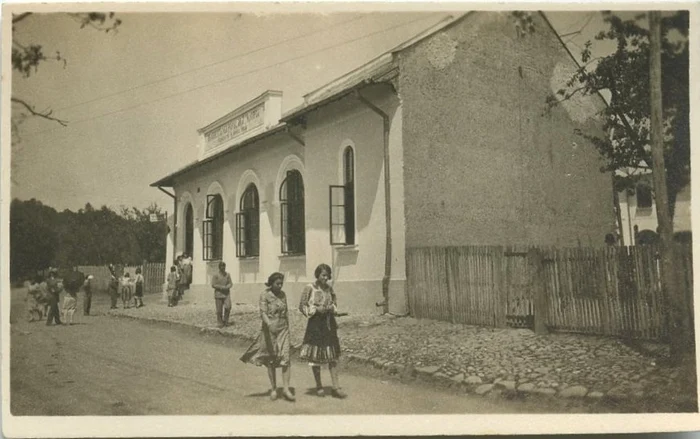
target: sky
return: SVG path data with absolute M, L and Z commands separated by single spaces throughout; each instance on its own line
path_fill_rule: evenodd
M 142 209 L 153 203 L 172 211 L 172 199 L 149 184 L 196 160 L 197 130 L 269 89 L 283 91 L 283 112 L 302 104 L 304 95 L 390 49 L 448 16 L 447 12 L 409 12 L 304 14 L 200 13 L 117 13 L 122 22 L 117 33 L 101 33 L 81 26 L 66 14 L 56 13 L 30 16 L 16 26 L 14 39 L 21 44 L 42 44 L 46 54 L 60 53 L 67 63 L 45 62 L 28 78 L 12 75 L 12 96 L 31 102 L 39 111 L 51 107 L 54 116 L 69 122 L 67 127 L 36 117 L 24 120 L 19 129 L 20 140 L 12 155 L 12 198 L 36 199 L 59 210 L 79 210 L 88 202 L 95 206 L 135 206 Z M 605 26 L 598 11 L 548 12 L 548 17 L 574 55 Z

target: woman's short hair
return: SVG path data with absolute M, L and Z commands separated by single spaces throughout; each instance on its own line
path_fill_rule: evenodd
M 267 282 L 264 284 L 268 287 L 270 287 L 279 279 L 284 280 L 284 274 L 283 274 L 279 272 L 274 272 L 269 276 Z
M 142 272 L 140 267 L 138 268 L 136 268 L 135 273 L 137 274 L 141 274 L 141 272 Z
M 220 263 L 219 261 L 218 268 L 221 269 L 226 267 L 226 263 L 222 261 Z
M 322 263 L 317 266 L 314 273 L 316 279 L 318 279 L 322 272 L 322 271 L 326 271 L 328 275 L 328 280 L 332 280 L 332 272 L 331 267 L 324 263 Z

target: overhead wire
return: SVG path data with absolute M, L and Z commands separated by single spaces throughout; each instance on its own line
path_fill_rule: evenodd
M 73 121 L 69 121 L 70 126 L 99 119 L 116 114 L 127 112 L 148 105 L 160 102 L 171 98 L 189 93 L 222 83 L 254 73 L 304 58 L 319 53 L 355 42 L 405 26 L 435 17 L 431 15 L 430 17 L 423 17 L 418 19 L 405 22 L 380 30 L 331 45 L 294 57 L 265 66 L 230 76 L 222 79 L 148 101 L 144 102 L 128 107 L 86 118 Z M 59 127 L 28 133 L 23 136 L 30 137 L 49 132 L 53 132 L 59 129 Z
M 91 103 L 111 97 L 137 90 L 145 87 L 163 82 L 197 71 L 225 63 L 281 45 L 311 36 L 312 35 L 326 31 L 335 27 L 345 25 L 359 20 L 366 17 L 361 16 L 343 22 L 334 24 L 320 29 L 291 38 L 282 40 L 272 44 L 254 49 L 231 57 L 208 64 L 180 72 L 172 75 L 115 92 L 97 97 L 89 100 L 80 102 L 55 109 L 54 111 L 59 111 L 73 108 Z

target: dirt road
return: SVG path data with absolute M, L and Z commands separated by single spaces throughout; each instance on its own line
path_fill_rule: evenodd
M 21 317 L 21 300 L 13 300 L 13 321 L 11 325 L 11 410 L 14 415 L 147 415 L 339 414 L 416 414 L 505 413 L 581 411 L 571 407 L 495 399 L 444 391 L 424 384 L 404 383 L 368 374 L 361 369 L 343 367 L 342 384 L 350 396 L 346 400 L 312 396 L 313 378 L 307 365 L 293 364 L 292 383 L 298 402 L 270 401 L 267 392 L 269 386 L 265 370 L 241 363 L 238 359 L 246 347 L 240 342 L 218 336 L 206 336 L 176 327 L 159 325 L 101 315 L 79 318 L 79 325 L 47 327 L 43 322 L 27 323 Z M 331 384 L 328 372 L 324 371 L 325 384 Z M 103 305 L 98 300 L 97 313 Z

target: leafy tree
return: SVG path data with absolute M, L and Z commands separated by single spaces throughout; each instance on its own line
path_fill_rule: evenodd
M 592 57 L 592 42 L 588 40 L 581 53 L 582 64 L 563 88 L 547 98 L 549 108 L 580 95 L 604 94 L 609 96 L 608 103 L 601 111 L 604 121 L 604 137 L 577 130 L 577 134 L 591 141 L 606 162 L 602 172 L 625 171 L 625 175 L 616 177 L 615 185 L 617 190 L 634 187 L 643 170 L 652 170 L 650 126 L 650 114 L 651 108 L 649 75 L 650 45 L 646 14 L 640 14 L 629 20 L 624 20 L 610 12 L 603 12 L 603 18 L 609 29 L 598 34 L 595 39 L 599 41 L 609 40 L 616 43 L 616 51 L 606 56 Z M 662 18 L 662 86 L 664 127 L 664 146 L 670 214 L 673 215 L 676 196 L 690 181 L 689 94 L 689 46 L 688 41 L 689 15 L 687 11 L 679 11 Z
M 150 214 L 154 213 L 162 218 L 162 209 L 154 203 L 144 210 L 122 207 L 118 213 L 106 206 L 96 210 L 89 203 L 75 213 L 67 209 L 60 213 L 36 200 L 22 201 L 15 199 L 11 205 L 11 226 L 10 230 L 11 246 L 10 258 L 11 262 L 11 278 L 16 279 L 49 266 L 68 267 L 75 265 L 105 265 L 109 263 L 124 265 L 136 265 L 146 261 L 163 261 L 165 257 L 165 225 L 161 222 L 150 223 Z
M 34 199 L 24 202 L 14 199 L 11 204 L 10 215 L 10 275 L 13 280 L 29 275 L 35 270 L 47 267 L 53 261 L 58 240 L 58 234 L 50 225 L 57 217 L 57 212 L 51 208 Z

